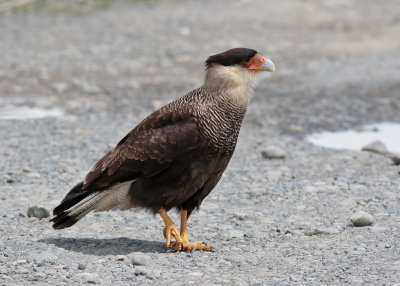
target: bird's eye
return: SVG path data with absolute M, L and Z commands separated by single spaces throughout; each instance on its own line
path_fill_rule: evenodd
M 250 64 L 250 61 L 246 61 L 248 62 L 241 62 L 240 64 L 245 67 L 246 67 L 246 68 L 250 66 L 251 62 Z

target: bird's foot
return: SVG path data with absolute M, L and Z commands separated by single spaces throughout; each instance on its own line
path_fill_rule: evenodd
M 174 248 L 178 251 L 180 251 L 180 246 L 178 250 L 178 246 L 182 245 L 182 240 L 178 231 L 175 225 L 176 224 L 171 223 L 173 224 L 169 224 L 163 229 L 164 236 L 166 239 L 166 247 L 170 248 L 171 247 L 176 247 Z M 172 241 L 171 243 L 171 236 L 175 238 L 176 241 Z
M 200 241 L 194 243 L 190 243 L 186 240 L 180 243 L 180 245 L 177 244 L 177 242 L 171 242 L 171 246 L 169 247 L 175 247 L 176 251 L 190 251 L 190 252 L 195 250 L 210 251 L 211 251 L 211 246 L 207 245 L 205 245 Z

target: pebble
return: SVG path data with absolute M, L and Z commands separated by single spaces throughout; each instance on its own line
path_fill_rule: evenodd
M 28 274 L 29 272 L 29 270 L 27 269 L 23 269 L 19 270 L 19 273 L 22 274 Z
M 126 258 L 126 256 L 124 255 L 118 255 L 117 257 L 117 261 L 124 261 Z
M 295 276 L 291 275 L 289 279 L 291 279 L 289 280 L 293 282 L 297 282 L 300 280 Z
M 352 215 L 350 219 L 354 226 L 359 227 L 372 225 L 374 222 L 374 218 L 369 214 L 363 211 L 360 211 Z
M 131 260 L 133 266 L 141 266 L 146 265 L 147 261 L 147 257 L 143 255 L 134 255 Z
M 375 153 L 382 154 L 386 154 L 388 151 L 385 145 L 381 141 L 377 140 L 378 141 L 373 141 L 373 142 L 367 145 L 361 149 L 363 151 Z
M 301 137 L 305 135 L 306 133 L 306 132 L 303 127 L 299 125 L 292 124 L 288 126 L 287 127 L 285 131 L 287 132 L 284 132 L 295 137 Z
M 391 153 L 393 154 L 389 154 L 390 159 L 392 160 L 395 165 L 400 165 L 400 154 L 395 154 Z
M 81 264 L 78 265 L 78 269 L 81 270 L 85 270 L 86 268 L 86 264 L 79 263 Z
M 136 276 L 141 275 L 145 275 L 147 274 L 147 270 L 143 268 L 138 268 L 136 269 L 135 270 L 135 274 Z
M 32 206 L 34 207 L 29 207 L 27 211 L 27 216 L 30 217 L 34 217 L 39 219 L 48 218 L 50 215 L 48 210 L 44 208 L 36 206 Z
M 32 178 L 41 178 L 41 175 L 39 173 L 33 172 L 34 173 L 29 173 L 25 176 Z
M 287 157 L 287 156 L 286 152 L 282 149 L 278 147 L 274 146 L 270 146 L 268 147 L 267 147 L 263 150 L 261 152 L 262 157 L 266 159 L 283 159 Z

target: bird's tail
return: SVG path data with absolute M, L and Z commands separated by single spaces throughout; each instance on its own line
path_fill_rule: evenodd
M 100 200 L 104 197 L 105 193 L 100 191 L 94 191 L 86 190 L 82 189 L 83 181 L 74 187 L 66 196 L 59 205 L 53 211 L 54 217 L 49 221 L 53 222 L 53 229 L 62 229 L 71 226 L 77 222 L 88 213 L 96 208 Z

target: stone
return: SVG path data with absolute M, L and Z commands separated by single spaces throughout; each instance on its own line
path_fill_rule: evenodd
M 39 173 L 33 172 L 35 173 L 29 173 L 25 176 L 32 178 L 41 178 L 41 175 Z
M 81 264 L 78 265 L 78 269 L 81 270 L 85 270 L 86 268 L 86 264 L 79 263 Z
M 263 150 L 261 152 L 262 157 L 266 159 L 283 159 L 287 157 L 287 156 L 286 152 L 282 149 L 278 147 L 274 146 L 270 146 L 268 147 L 267 147 Z
M 381 141 L 377 140 L 378 141 L 373 141 L 373 142 L 367 145 L 361 149 L 363 151 L 375 153 L 380 154 L 386 154 L 388 151 L 385 145 Z
M 372 225 L 374 222 L 374 218 L 369 214 L 363 211 L 360 211 L 352 215 L 350 219 L 354 226 L 359 227 Z
M 27 211 L 27 216 L 30 217 L 34 217 L 39 219 L 48 218 L 50 215 L 48 210 L 44 208 L 36 206 L 32 206 L 34 207 L 29 207 Z
M 395 165 L 400 165 L 400 154 L 395 154 L 391 153 L 393 154 L 389 154 L 389 158 L 392 160 Z
M 289 279 L 291 279 L 289 280 L 293 282 L 297 282 L 300 280 L 295 276 L 291 275 Z
M 117 257 L 117 261 L 124 261 L 126 258 L 126 256 L 124 255 L 118 255 Z
M 141 266 L 146 265 L 147 261 L 147 257 L 146 257 L 143 255 L 134 255 L 131 260 L 133 266 Z

